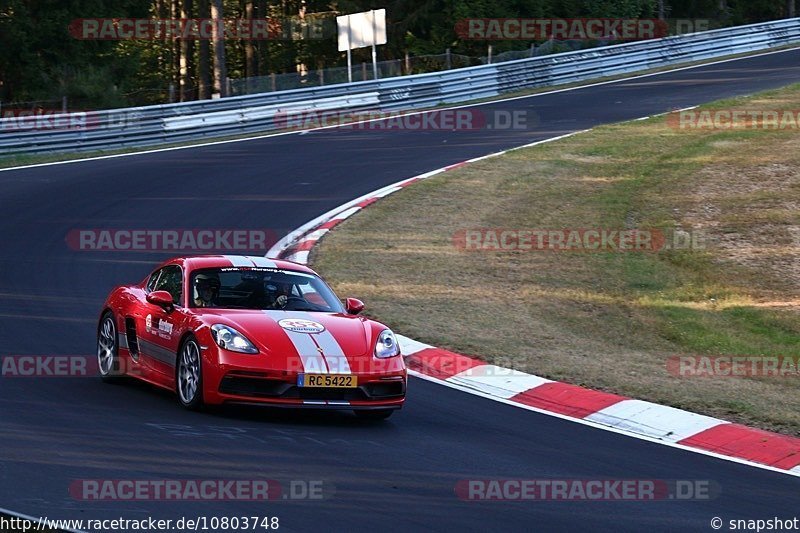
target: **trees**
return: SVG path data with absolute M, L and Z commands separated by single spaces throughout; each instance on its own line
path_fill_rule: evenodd
M 227 75 L 224 27 L 221 21 L 224 19 L 224 12 L 223 0 L 211 0 L 211 18 L 213 22 L 213 33 L 212 44 L 214 61 L 213 74 L 213 82 L 214 92 L 223 97 L 227 96 Z
M 211 97 L 212 92 L 227 93 L 227 77 L 238 78 L 344 65 L 344 54 L 337 52 L 334 15 L 385 7 L 387 11 L 389 43 L 379 49 L 381 59 L 401 59 L 404 55 L 441 54 L 447 49 L 469 56 L 485 55 L 487 42 L 460 40 L 455 30 L 456 22 L 465 18 L 490 17 L 561 18 L 602 17 L 657 17 L 714 19 L 717 24 L 740 24 L 796 15 L 796 0 L 212 0 L 0 0 L 0 103 L 40 101 L 54 107 L 66 96 L 71 107 L 96 108 Z M 281 23 L 270 27 L 282 33 L 266 41 L 227 37 L 217 30 L 213 39 L 184 39 L 98 40 L 77 38 L 70 34 L 70 24 L 79 19 L 116 17 L 140 19 L 245 19 L 268 18 Z M 308 21 L 319 12 L 326 23 L 326 33 L 320 38 L 309 39 L 298 32 L 300 19 Z M 530 43 L 511 41 L 492 43 L 496 51 L 526 48 Z M 369 61 L 369 50 L 355 50 L 354 61 Z
M 198 46 L 199 50 L 198 55 L 198 70 L 197 75 L 198 97 L 201 99 L 207 99 L 211 97 L 211 66 L 210 43 L 207 39 L 199 40 Z M 198 9 L 197 14 L 201 19 L 210 18 L 210 7 L 209 0 L 197 0 Z
M 194 89 L 193 76 L 195 69 L 195 41 L 191 39 L 182 39 L 180 42 L 180 101 L 193 100 L 196 98 Z M 181 19 L 189 19 L 194 17 L 194 4 L 193 0 L 181 0 L 180 7 Z

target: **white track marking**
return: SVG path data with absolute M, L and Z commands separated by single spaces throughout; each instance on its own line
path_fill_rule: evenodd
M 469 369 L 450 377 L 446 381 L 481 391 L 502 398 L 507 399 L 552 381 L 541 377 L 493 365 L 481 365 Z
M 630 399 L 619 402 L 585 417 L 588 420 L 674 442 L 690 437 L 711 428 L 728 422 L 718 419 L 667 406 L 639 400 Z

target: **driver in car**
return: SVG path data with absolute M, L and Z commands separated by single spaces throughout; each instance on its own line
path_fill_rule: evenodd
M 212 274 L 206 274 L 202 273 L 195 276 L 194 281 L 194 289 L 193 300 L 196 307 L 214 307 L 219 294 L 220 284 L 219 276 Z
M 292 284 L 288 282 L 280 280 L 265 280 L 265 291 L 267 295 L 268 307 L 272 309 L 285 309 L 291 294 Z

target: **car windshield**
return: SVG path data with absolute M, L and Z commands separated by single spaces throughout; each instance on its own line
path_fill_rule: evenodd
M 305 273 L 271 268 L 253 268 L 225 267 L 221 268 L 196 270 L 192 273 L 190 281 L 191 300 L 189 306 L 222 309 L 289 310 L 296 311 L 323 312 L 344 312 L 343 306 L 331 289 L 317 276 Z

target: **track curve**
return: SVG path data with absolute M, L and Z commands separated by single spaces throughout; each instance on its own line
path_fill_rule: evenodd
M 364 425 L 346 413 L 289 413 L 248 409 L 197 414 L 180 411 L 172 397 L 143 385 L 108 386 L 95 379 L 0 379 L 0 506 L 37 516 L 84 518 L 278 515 L 283 529 L 371 530 L 378 523 L 382 529 L 476 529 L 530 530 L 532 524 L 546 529 L 653 530 L 706 528 L 711 518 L 765 518 L 796 514 L 799 479 L 633 439 L 507 406 L 414 379 L 406 408 L 386 424 Z M 601 124 L 630 119 L 800 81 L 800 51 L 794 50 L 481 106 L 485 109 L 536 111 L 541 122 L 528 131 L 436 132 L 331 130 L 132 156 L 0 172 L 0 219 L 2 286 L 0 290 L 0 354 L 86 354 L 93 349 L 96 318 L 103 298 L 114 285 L 141 279 L 165 253 L 76 252 L 64 243 L 70 229 L 272 228 L 280 234 L 350 199 L 403 178 L 480 155 Z M 542 503 L 463 503 L 453 495 L 458 479 L 489 478 L 589 478 L 710 479 L 720 484 L 722 496 L 709 502 Z M 334 497 L 323 501 L 256 503 L 236 502 L 80 502 L 66 492 L 74 479 L 248 478 L 320 480 L 336 488 Z

